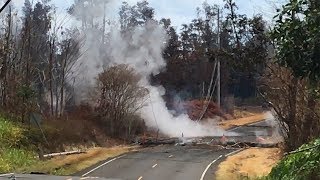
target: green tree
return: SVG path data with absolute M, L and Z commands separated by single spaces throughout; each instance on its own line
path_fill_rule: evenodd
M 138 26 L 144 25 L 147 21 L 154 20 L 154 10 L 149 4 L 147 1 L 143 0 L 136 3 L 135 5 L 131 6 L 126 2 L 123 2 L 119 12 L 120 20 L 120 25 L 122 33 L 127 33 L 131 31 Z
M 275 18 L 277 18 L 275 26 L 272 32 L 272 38 L 274 39 L 276 50 L 276 62 L 282 66 L 290 68 L 294 77 L 296 82 L 301 78 L 306 79 L 308 83 L 307 85 L 309 90 L 307 96 L 308 112 L 302 123 L 303 134 L 299 135 L 300 142 L 299 140 L 300 145 L 320 135 L 320 129 L 318 128 L 320 124 L 316 113 L 317 109 L 316 106 L 319 89 L 320 69 L 320 30 L 319 26 L 320 20 L 320 2 L 316 0 L 290 0 L 279 12 Z M 296 109 L 295 104 L 296 106 L 297 96 L 292 101 L 292 106 Z M 291 118 L 293 119 L 298 110 L 294 110 L 291 114 Z M 292 91 L 296 91 L 296 87 L 294 87 Z M 294 139 L 295 135 L 289 138 Z
M 303 78 L 306 77 L 310 79 L 311 83 L 316 83 L 320 78 L 320 30 L 319 26 L 320 20 L 320 2 L 316 0 L 292 0 L 287 4 L 283 8 L 276 17 L 277 19 L 275 27 L 272 33 L 272 36 L 276 44 L 277 62 L 281 65 L 291 68 L 295 76 Z

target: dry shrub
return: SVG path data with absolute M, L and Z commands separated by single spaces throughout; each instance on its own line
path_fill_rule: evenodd
M 97 89 L 98 101 L 96 111 L 103 122 L 104 122 L 105 126 L 109 127 L 107 133 L 113 137 L 130 138 L 134 134 L 138 133 L 144 126 L 144 124 L 140 117 L 136 115 L 137 111 L 142 108 L 146 100 L 146 96 L 148 93 L 147 89 L 139 85 L 141 78 L 134 70 L 134 69 L 122 64 L 110 67 L 103 72 L 99 74 L 98 78 Z
M 318 99 L 314 98 L 313 94 L 310 93 L 310 89 L 308 87 L 308 80 L 304 79 L 298 79 L 294 77 L 289 69 L 272 64 L 268 68 L 260 84 L 260 93 L 263 97 L 271 105 L 282 128 L 287 150 L 292 150 L 297 148 L 303 144 L 319 136 L 320 134 L 320 111 L 319 107 L 320 104 Z M 313 105 L 309 102 L 315 103 Z
M 97 145 L 107 147 L 119 144 L 120 141 L 116 139 L 113 139 L 106 135 L 104 130 L 104 126 L 99 122 L 95 115 L 94 109 L 90 105 L 86 104 L 81 105 L 77 106 L 71 111 L 67 114 L 58 119 L 46 119 L 44 123 L 44 127 L 45 133 L 50 144 L 42 143 L 44 150 L 51 151 L 64 151 L 66 146 L 76 146 L 81 145 L 88 146 Z M 40 139 L 41 143 L 44 140 Z

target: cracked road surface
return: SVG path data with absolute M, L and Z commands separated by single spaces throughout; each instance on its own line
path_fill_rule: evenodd
M 82 174 L 86 176 L 101 177 L 125 180 L 140 180 L 144 179 L 151 180 L 185 180 L 214 179 L 213 174 L 213 167 L 209 166 L 215 162 L 221 160 L 226 155 L 236 150 L 224 150 L 211 148 L 192 146 L 167 146 L 158 146 L 146 149 L 142 151 L 128 154 L 121 157 L 109 163 L 105 164 L 102 163 L 97 169 L 93 168 L 94 171 L 88 169 L 86 173 Z
M 190 145 L 182 146 L 165 145 L 149 148 L 139 152 L 130 153 L 120 157 L 107 161 L 80 173 L 78 175 L 86 177 L 100 177 L 127 180 L 204 180 L 215 179 L 214 173 L 217 168 L 219 163 L 227 156 L 231 153 L 237 152 L 242 149 L 220 149 L 215 146 L 203 146 L 195 145 L 197 146 Z M 257 137 L 258 136 L 269 137 L 271 126 L 265 121 L 256 123 L 231 129 L 229 132 L 234 132 L 239 135 L 236 139 L 243 142 L 255 142 Z
M 188 144 L 184 146 L 178 145 L 163 145 L 147 148 L 140 151 L 130 153 L 111 159 L 107 160 L 76 174 L 77 177 L 65 177 L 43 176 L 21 175 L 15 175 L 17 179 L 37 179 L 60 180 L 98 179 L 99 180 L 109 179 L 120 180 L 210 180 L 215 179 L 214 174 L 220 162 L 227 156 L 242 149 L 231 149 L 219 148 L 219 146 L 212 146 L 204 144 L 197 145 Z M 228 131 L 238 133 L 238 137 L 233 137 L 239 141 L 239 142 L 256 141 L 257 136 L 268 137 L 271 128 L 266 121 L 265 121 L 234 128 Z M 209 137 L 209 140 L 214 139 L 218 140 L 222 137 Z M 4 177 L 0 177 L 0 179 L 9 179 L 10 176 Z M 232 137 L 226 137 L 230 139 Z

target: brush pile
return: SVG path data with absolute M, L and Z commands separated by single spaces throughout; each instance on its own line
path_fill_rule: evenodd
M 184 108 L 186 109 L 189 116 L 192 120 L 198 120 L 202 115 L 203 114 L 202 120 L 210 118 L 214 118 L 218 116 L 223 118 L 227 120 L 228 118 L 226 114 L 218 107 L 218 105 L 211 101 L 199 100 L 194 100 L 190 101 L 184 102 Z M 207 109 L 205 108 L 207 107 Z M 206 109 L 206 112 L 205 110 Z

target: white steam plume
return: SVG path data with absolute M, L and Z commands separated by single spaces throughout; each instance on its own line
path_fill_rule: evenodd
M 204 126 L 191 120 L 186 114 L 175 117 L 168 110 L 162 97 L 164 95 L 165 91 L 163 87 L 157 87 L 151 86 L 148 79 L 152 74 L 155 75 L 159 73 L 161 69 L 166 66 L 165 60 L 162 57 L 162 51 L 165 47 L 166 37 L 166 32 L 157 24 L 153 22 L 148 22 L 144 27 L 136 28 L 131 41 L 129 41 L 123 38 L 118 31 L 113 31 L 112 35 L 111 44 L 113 46 L 111 49 L 111 63 L 115 64 L 122 63 L 128 64 L 136 69 L 136 71 L 142 75 L 143 79 L 141 83 L 144 87 L 148 88 L 150 93 L 150 102 L 142 109 L 141 114 L 146 121 L 148 127 L 158 128 L 163 133 L 170 136 L 181 136 L 183 134 L 187 137 L 221 135 L 225 133 L 217 128 Z M 140 48 L 134 49 L 131 48 L 132 45 Z
M 215 126 L 206 126 L 191 120 L 186 113 L 175 118 L 168 110 L 162 97 L 164 95 L 165 91 L 163 87 L 155 87 L 151 85 L 149 80 L 150 76 L 159 74 L 162 69 L 166 67 L 166 63 L 162 56 L 162 52 L 166 45 L 167 36 L 165 30 L 155 22 L 149 21 L 144 26 L 138 27 L 132 32 L 132 37 L 128 38 L 123 37 L 123 36 L 117 28 L 113 28 L 110 33 L 109 47 L 105 50 L 108 58 L 103 59 L 98 57 L 96 49 L 100 47 L 95 47 L 93 42 L 99 42 L 99 39 L 92 38 L 97 34 L 89 34 L 95 31 L 87 31 L 86 34 L 91 39 L 87 39 L 86 43 L 89 43 L 88 47 L 92 47 L 86 52 L 85 59 L 82 61 L 83 65 L 86 69 L 80 76 L 85 77 L 91 82 L 95 81 L 94 76 L 101 72 L 101 64 L 110 66 L 118 64 L 127 64 L 132 67 L 142 76 L 141 85 L 147 88 L 150 93 L 150 100 L 147 104 L 141 111 L 141 117 L 145 120 L 148 127 L 157 129 L 159 128 L 160 132 L 171 137 L 180 137 L 182 134 L 186 137 L 207 136 L 222 135 L 227 133 Z M 92 48 L 94 52 L 90 52 Z M 96 68 L 98 64 L 100 68 Z

